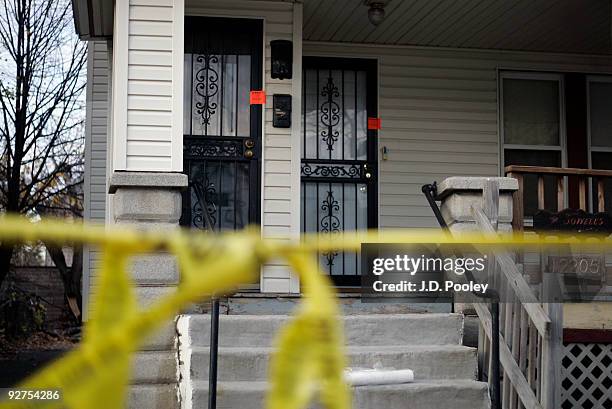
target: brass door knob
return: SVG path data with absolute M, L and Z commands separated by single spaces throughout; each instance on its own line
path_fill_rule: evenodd
M 246 139 L 244 143 L 246 148 L 251 149 L 255 146 L 255 143 L 253 139 Z
M 254 152 L 250 149 L 247 149 L 244 153 L 245 158 L 249 159 L 253 157 L 254 156 Z

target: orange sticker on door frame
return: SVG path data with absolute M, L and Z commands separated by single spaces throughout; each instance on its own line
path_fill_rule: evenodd
M 380 130 L 381 128 L 381 118 L 368 117 L 368 130 Z
M 250 105 L 265 105 L 266 101 L 266 94 L 264 90 L 253 90 L 251 91 L 250 92 Z

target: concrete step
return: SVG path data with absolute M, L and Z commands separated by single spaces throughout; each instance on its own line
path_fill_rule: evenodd
M 347 352 L 350 367 L 372 368 L 379 363 L 385 368 L 406 369 L 413 369 L 416 379 L 465 379 L 472 380 L 476 379 L 477 368 L 476 349 L 455 345 L 444 346 L 436 345 L 425 346 L 421 345 L 412 346 L 384 346 L 348 347 Z M 252 348 L 243 347 L 233 348 L 224 347 L 219 349 L 218 372 L 219 381 L 263 381 L 267 379 L 268 373 L 268 361 L 273 349 L 264 347 Z M 191 357 L 191 380 L 208 380 L 209 358 L 209 347 L 197 347 L 192 350 Z
M 434 409 L 490 409 L 487 384 L 481 382 L 465 380 L 439 381 L 417 381 L 407 384 L 395 385 L 358 387 L 353 389 L 353 407 L 361 409 Z M 221 382 L 218 384 L 217 409 L 260 409 L 264 407 L 265 395 L 267 388 L 267 382 Z M 208 383 L 202 381 L 193 383 L 193 394 L 190 408 L 203 408 L 207 406 L 208 392 Z
M 354 346 L 415 345 L 438 345 L 461 344 L 462 339 L 463 317 L 458 314 L 437 313 L 433 314 L 400 314 L 378 315 L 352 315 L 344 317 L 345 338 L 348 345 Z M 291 318 L 283 315 L 225 315 L 221 317 L 219 346 L 248 347 L 271 347 L 278 330 Z M 181 316 L 178 325 L 179 333 L 183 336 L 187 335 L 189 345 L 193 347 L 205 347 L 209 345 L 210 325 L 210 316 L 197 314 Z
M 220 308 L 222 313 L 232 315 L 291 315 L 303 300 L 301 295 L 293 294 L 278 294 L 252 293 L 242 292 L 229 297 L 220 299 Z M 449 313 L 451 309 L 451 303 L 438 302 L 426 302 L 423 297 L 415 298 L 413 303 L 404 298 L 401 302 L 362 302 L 362 297 L 360 293 L 337 293 L 337 299 L 343 315 L 427 313 Z M 210 301 L 196 305 L 195 311 L 202 313 L 210 312 Z

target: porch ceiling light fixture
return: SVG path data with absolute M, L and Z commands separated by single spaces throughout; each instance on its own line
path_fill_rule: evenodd
M 377 26 L 382 23 L 385 18 L 385 12 L 384 8 L 386 4 L 384 1 L 369 0 L 365 0 L 365 5 L 369 7 L 368 14 L 368 18 L 371 24 Z

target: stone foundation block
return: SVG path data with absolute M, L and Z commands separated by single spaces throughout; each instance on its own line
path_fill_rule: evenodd
M 138 301 L 138 305 L 143 309 L 147 308 L 156 302 L 161 298 L 176 290 L 174 286 L 166 286 L 162 287 L 158 286 L 144 286 L 136 288 L 136 297 Z
M 131 409 L 179 409 L 179 403 L 177 397 L 177 383 L 170 383 L 168 384 L 153 384 L 133 385 L 129 387 L 127 402 L 128 403 L 127 407 Z
M 151 351 L 147 352 L 138 352 L 134 355 L 132 363 L 132 372 L 131 383 L 138 384 L 171 383 L 176 382 L 177 370 L 177 355 L 176 351 Z
M 114 216 L 117 221 L 150 221 L 155 222 L 178 223 L 181 215 L 181 193 L 177 190 L 166 190 L 147 188 L 123 188 L 116 191 L 113 203 Z
M 131 271 L 133 280 L 139 284 L 151 285 L 155 284 L 164 285 L 171 285 L 178 284 L 179 280 L 179 268 L 175 257 L 169 254 L 151 254 L 148 255 L 133 257 L 131 265 Z
M 144 344 L 141 349 L 145 351 L 167 351 L 175 348 L 176 340 L 176 326 L 174 321 L 169 321 L 163 325 L 163 326 L 152 335 L 147 338 Z

